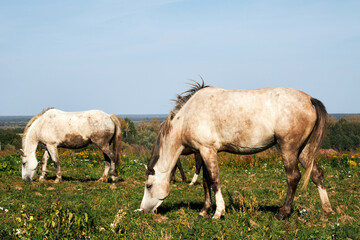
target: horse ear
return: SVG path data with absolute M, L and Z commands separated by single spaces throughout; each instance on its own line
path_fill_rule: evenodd
M 23 149 L 19 149 L 19 151 L 22 157 L 26 156 L 25 155 Z

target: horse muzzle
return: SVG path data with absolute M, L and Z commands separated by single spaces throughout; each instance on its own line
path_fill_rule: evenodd
M 141 204 L 139 211 L 143 212 L 141 213 L 146 213 L 150 212 L 155 213 L 156 209 L 161 205 L 164 200 L 165 199 L 159 199 L 154 198 L 150 199 L 146 200 L 148 201 L 143 201 Z
M 27 175 L 28 176 L 24 176 L 23 179 L 25 182 L 31 182 L 32 181 L 31 177 Z

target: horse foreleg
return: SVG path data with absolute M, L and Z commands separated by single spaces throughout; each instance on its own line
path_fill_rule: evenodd
M 39 181 L 45 181 L 45 179 L 47 172 L 47 163 L 49 158 L 49 154 L 47 149 L 46 149 L 42 158 L 42 172 L 39 178 Z
M 204 217 L 208 215 L 208 213 L 212 211 L 211 196 L 211 180 L 206 165 L 203 169 L 203 179 L 204 197 L 204 205 L 202 209 L 199 214 L 200 216 Z
M 57 146 L 49 145 L 46 146 L 51 156 L 55 166 L 56 170 L 56 176 L 55 183 L 61 182 L 62 180 L 62 178 L 60 164 L 58 156 Z
M 216 211 L 213 217 L 215 219 L 219 219 L 220 217 L 225 215 L 225 203 L 222 196 L 221 189 L 221 184 L 219 174 L 219 169 L 217 156 L 216 151 L 208 149 L 204 149 L 200 150 L 204 163 L 207 169 L 208 174 L 208 178 L 210 178 L 210 183 L 212 187 L 215 194 L 216 207 Z M 207 199 L 210 203 L 211 205 L 211 199 Z M 205 167 L 204 166 L 203 172 L 205 171 Z M 210 204 L 206 202 L 205 202 L 205 204 Z
M 195 173 L 192 179 L 190 184 L 188 185 L 193 185 L 195 184 L 197 180 L 201 169 L 202 163 L 202 159 L 200 154 L 198 153 L 195 154 L 196 169 Z
M 297 162 L 297 154 L 295 153 L 291 153 L 287 154 L 283 154 L 283 161 L 286 173 L 287 181 L 288 185 L 288 189 L 284 204 L 281 208 L 280 206 L 279 212 L 277 217 L 279 220 L 282 219 L 289 217 L 291 211 L 291 207 L 294 197 L 298 183 L 299 182 L 301 178 L 301 174 L 298 167 Z

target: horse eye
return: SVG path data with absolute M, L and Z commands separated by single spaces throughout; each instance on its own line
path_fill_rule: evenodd
M 26 163 L 24 162 L 25 163 L 22 163 L 23 168 L 24 167 Z
M 152 187 L 152 184 L 146 184 L 146 188 L 149 189 Z

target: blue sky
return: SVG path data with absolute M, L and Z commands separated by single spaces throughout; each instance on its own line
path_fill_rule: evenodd
M 74 1 L 20 1 L 0 1 L 0 115 L 33 115 L 48 107 L 53 107 L 68 111 L 99 109 L 109 113 L 124 114 L 166 114 L 173 106 L 171 99 L 188 88 L 189 79 L 200 80 L 200 74 L 207 84 L 228 89 L 244 89 L 283 86 L 299 89 L 323 101 L 330 113 L 360 113 L 360 1 L 305 1 L 262 1 L 164 0 Z

